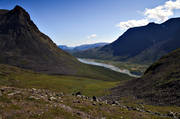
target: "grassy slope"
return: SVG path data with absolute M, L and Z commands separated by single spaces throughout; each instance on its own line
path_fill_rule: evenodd
M 128 81 L 124 85 L 120 85 L 112 90 L 113 96 L 121 98 L 123 96 L 125 96 L 132 95 L 140 99 L 144 99 L 147 103 L 157 105 L 171 105 L 180 106 L 180 80 L 180 49 L 178 49 L 166 55 L 161 58 L 147 69 L 145 73 L 141 78 L 135 79 Z
M 82 115 L 82 114 L 76 112 L 85 112 L 84 113 L 89 115 L 94 119 L 98 118 L 100 119 L 104 117 L 108 119 L 172 119 L 169 117 L 164 117 L 147 113 L 145 112 L 141 112 L 133 110 L 129 110 L 126 108 L 121 107 L 117 106 L 113 106 L 109 104 L 105 104 L 101 102 L 93 102 L 89 100 L 84 99 L 69 95 L 65 95 L 61 97 L 63 98 L 58 99 L 58 96 L 54 96 L 59 93 L 46 90 L 46 92 L 45 93 L 43 89 L 41 90 L 35 90 L 33 94 L 31 89 L 26 89 L 12 88 L 8 87 L 6 90 L 4 87 L 4 91 L 3 96 L 0 96 L 0 108 L 3 110 L 0 110 L 0 117 L 3 116 L 2 118 L 15 119 L 25 119 L 23 118 L 30 119 L 78 119 L 83 116 Z M 56 99 L 53 101 L 47 100 L 47 98 L 45 95 L 49 95 L 47 96 L 53 95 Z M 37 97 L 42 96 L 46 98 L 34 99 L 30 98 L 31 95 Z M 18 94 L 12 95 L 8 95 L 14 92 L 19 92 Z M 133 108 L 137 107 L 141 108 L 140 105 L 134 105 Z M 149 108 L 156 110 L 156 107 L 151 107 L 153 108 Z M 80 103 L 74 103 L 74 101 L 78 102 Z M 70 108 L 64 108 L 68 106 Z M 175 111 L 174 109 L 173 107 L 173 111 Z M 85 119 L 85 116 L 84 118 L 81 119 Z M 62 105 L 64 106 L 59 106 Z
M 109 69 L 102 67 L 92 65 L 82 64 L 81 63 L 81 68 L 79 68 L 77 74 L 75 75 L 80 76 L 91 78 L 101 80 L 112 81 L 123 80 L 127 80 L 131 78 L 128 75 L 113 71 Z
M 16 87 L 26 88 L 30 88 L 34 87 L 39 88 L 45 88 L 49 89 L 58 90 L 62 91 L 66 93 L 71 93 L 73 92 L 80 91 L 84 94 L 89 96 L 96 95 L 103 95 L 108 92 L 104 90 L 116 86 L 117 84 L 120 80 L 120 78 L 117 80 L 110 80 L 108 81 L 89 78 L 73 76 L 68 76 L 60 75 L 62 76 L 56 75 L 49 75 L 37 73 L 27 70 L 23 70 L 19 68 L 11 66 L 1 64 L 0 67 L 0 85 L 4 85 Z M 93 76 L 95 77 L 96 75 L 94 74 Z M 104 77 L 106 78 L 106 74 Z M 97 72 L 100 70 L 98 69 L 97 68 L 98 71 Z
M 92 95 L 99 96 L 104 95 L 108 93 L 106 89 L 111 88 L 117 85 L 121 80 L 115 81 L 111 81 L 97 80 L 89 78 L 70 76 L 65 76 L 49 75 L 37 73 L 28 70 L 24 70 L 16 67 L 0 64 L 0 86 L 6 86 L 17 87 L 23 90 L 29 88 L 48 89 L 55 92 L 63 92 L 66 94 L 70 94 L 74 92 L 80 91 L 84 94 L 88 96 L 94 96 Z M 8 116 L 13 119 L 19 119 L 27 117 L 36 118 L 41 118 L 46 119 L 58 117 L 63 118 L 79 118 L 78 114 L 72 114 L 59 107 L 47 106 L 50 103 L 51 106 L 51 102 L 44 102 L 43 100 L 37 101 L 39 100 L 30 100 L 26 97 L 32 96 L 25 93 L 27 92 L 22 91 L 24 94 L 14 95 L 14 97 L 6 95 L 0 97 L 0 103 L 2 107 L 0 106 L 3 110 L 2 113 L 7 114 L 12 114 Z M 91 115 L 95 117 L 104 117 L 118 119 L 121 117 L 129 119 L 171 119 L 167 117 L 159 117 L 156 115 L 152 115 L 144 112 L 132 111 L 134 110 L 129 111 L 125 108 L 108 105 L 102 104 L 104 105 L 99 105 L 98 102 L 95 106 L 92 101 L 85 101 L 81 99 L 69 95 L 63 97 L 63 104 L 67 105 L 75 109 L 82 111 Z M 164 113 L 169 113 L 170 109 L 175 112 L 178 112 L 179 108 L 173 107 L 166 107 L 166 110 L 162 107 L 148 106 L 148 105 L 144 108 L 152 111 L 156 111 Z M 126 99 L 121 102 L 122 105 L 126 105 L 135 107 L 139 107 L 138 103 L 131 100 Z M 44 113 L 39 116 L 38 111 L 44 111 Z M 81 103 L 75 103 L 72 101 L 77 101 L 78 99 Z M 61 102 L 53 102 L 55 105 Z M 29 114 L 29 111 L 34 113 Z M 11 91 L 8 92 L 11 93 Z M 0 113 L 1 115 L 1 110 Z

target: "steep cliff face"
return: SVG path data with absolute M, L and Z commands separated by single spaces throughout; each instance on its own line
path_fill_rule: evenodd
M 16 6 L 13 10 L 7 11 L 9 10 L 0 10 L 0 63 L 2 63 L 17 66 L 23 68 L 32 69 L 36 71 L 41 72 L 57 74 L 74 74 L 77 72 L 73 69 L 76 67 L 80 64 L 76 59 L 56 46 L 49 37 L 42 33 L 41 33 L 37 27 L 30 18 L 29 14 L 22 8 L 20 6 Z

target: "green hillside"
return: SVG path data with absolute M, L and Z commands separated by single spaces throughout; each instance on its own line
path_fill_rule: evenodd
M 3 110 L 0 110 L 0 117 L 4 118 L 17 119 L 22 119 L 26 118 L 31 119 L 52 119 L 56 118 L 75 119 L 94 118 L 121 119 L 171 119 L 171 115 L 169 115 L 169 111 L 177 112 L 180 110 L 179 107 L 165 107 L 146 105 L 139 104 L 140 101 L 136 101 L 125 98 L 120 104 L 113 104 L 110 102 L 100 101 L 92 101 L 92 96 L 96 96 L 97 99 L 101 99 L 101 96 L 107 95 L 111 94 L 108 89 L 115 87 L 124 81 L 106 81 L 89 78 L 70 76 L 64 76 L 50 75 L 38 73 L 28 70 L 21 69 L 16 67 L 2 64 L 0 66 L 0 108 Z M 80 91 L 83 96 L 72 96 L 72 93 L 76 93 Z M 139 111 L 140 108 L 143 111 Z
M 180 102 L 180 87 L 180 59 L 180 49 L 178 49 L 164 56 L 157 61 L 148 68 L 145 73 L 141 78 L 135 79 L 128 81 L 124 84 L 112 89 L 113 94 L 112 95 L 112 99 L 114 95 L 117 99 L 117 100 L 121 98 L 123 95 L 123 97 L 130 96 L 134 96 L 138 99 L 142 99 L 146 101 L 146 102 L 150 104 L 161 105 L 174 105 L 179 106 Z
M 56 90 L 60 90 L 67 93 L 72 93 L 75 91 L 80 91 L 87 95 L 102 95 L 106 93 L 105 91 L 108 89 L 113 87 L 116 86 L 119 81 L 130 79 L 131 78 L 127 76 L 121 77 L 114 77 L 117 76 L 117 75 L 110 74 L 112 72 L 107 72 L 115 79 L 112 79 L 108 80 L 108 75 L 101 76 L 102 74 L 99 75 L 101 78 L 98 78 L 98 71 L 98 70 L 102 68 L 97 68 L 97 72 L 91 78 L 89 75 L 89 78 L 80 76 L 54 75 L 50 75 L 38 73 L 28 70 L 24 70 L 19 68 L 7 65 L 1 64 L 0 67 L 0 85 L 6 86 L 10 86 L 22 88 L 33 88 L 31 87 L 40 88 L 44 88 Z M 95 67 L 92 68 L 95 70 Z M 101 70 L 99 71 L 104 71 L 102 70 Z M 102 77 L 103 80 L 101 80 Z

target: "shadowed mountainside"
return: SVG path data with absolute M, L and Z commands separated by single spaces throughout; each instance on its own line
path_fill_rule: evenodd
M 117 100 L 122 97 L 129 96 L 134 96 L 137 98 L 141 99 L 145 99 L 148 103 L 160 105 L 180 105 L 180 56 L 180 49 L 178 49 L 166 55 L 161 58 L 147 69 L 144 75 L 140 78 L 135 79 L 128 81 L 124 84 L 112 89 L 112 95 L 109 97 Z
M 1 12 L 0 17 L 0 63 L 8 64 L 16 66 L 23 68 L 32 69 L 39 72 L 57 73 L 68 74 L 73 74 L 76 72 L 70 67 L 78 65 L 78 61 L 73 57 L 67 53 L 58 48 L 52 41 L 49 37 L 39 31 L 39 30 L 36 26 L 31 20 L 29 15 L 24 9 L 19 6 L 16 6 L 13 10 L 9 11 Z
M 115 41 L 112 43 L 101 48 L 97 48 L 88 50 L 81 52 L 77 52 L 72 55 L 82 58 L 104 59 L 108 60 L 129 61 L 137 63 L 151 63 L 155 61 L 161 57 L 162 56 L 180 47 L 180 39 L 179 41 L 180 35 L 179 36 L 180 28 L 180 18 L 173 18 L 161 24 L 149 23 L 148 25 L 140 27 L 131 28 L 129 29 Z

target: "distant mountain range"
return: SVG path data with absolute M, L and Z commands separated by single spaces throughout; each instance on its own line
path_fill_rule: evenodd
M 130 80 L 122 85 L 112 89 L 112 94 L 108 97 L 111 99 L 118 100 L 123 97 L 126 96 L 134 96 L 139 99 L 145 99 L 147 103 L 158 105 L 176 105 L 180 106 L 180 49 L 178 49 L 166 55 L 161 58 L 147 69 L 145 73 L 141 78 Z
M 59 45 L 58 47 L 62 49 L 63 50 L 67 51 L 68 52 L 72 52 L 83 51 L 93 48 L 101 47 L 106 45 L 110 43 L 101 42 L 103 43 L 88 44 L 77 46 L 73 47 L 69 47 L 65 45 Z
M 180 47 L 180 18 L 172 18 L 161 24 L 151 23 L 145 26 L 132 28 L 129 29 L 115 41 L 110 44 L 105 46 L 101 48 L 96 48 L 84 51 L 77 52 L 73 54 L 74 56 L 83 58 L 104 59 L 111 60 L 126 61 L 130 61 L 138 63 L 151 63 L 155 61 L 161 57 L 163 55 L 164 55 L 173 50 Z

